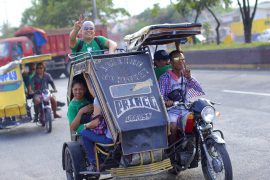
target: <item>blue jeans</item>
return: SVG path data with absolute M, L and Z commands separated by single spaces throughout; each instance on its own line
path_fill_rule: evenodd
M 94 145 L 95 142 L 104 144 L 108 144 L 113 143 L 112 139 L 108 138 L 107 138 L 105 134 L 103 135 L 96 134 L 96 133 L 88 129 L 84 129 L 80 134 L 81 134 L 85 148 L 87 153 L 88 161 L 91 163 L 95 164 L 96 162 L 95 156 Z

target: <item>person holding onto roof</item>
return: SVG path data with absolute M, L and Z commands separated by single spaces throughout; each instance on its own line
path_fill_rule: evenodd
M 172 69 L 167 71 L 160 77 L 159 82 L 160 91 L 166 106 L 167 107 L 171 107 L 175 101 L 188 102 L 192 98 L 203 95 L 205 94 L 199 82 L 192 77 L 190 70 L 186 68 L 185 63 L 185 57 L 180 51 L 176 50 L 170 53 L 170 60 L 172 65 Z M 181 106 L 172 107 L 168 112 L 170 127 L 171 134 L 169 139 L 170 143 L 175 142 L 177 137 L 177 130 L 180 126 L 180 130 L 184 131 L 185 127 L 186 119 L 185 117 L 189 114 L 188 110 Z
M 72 53 L 85 52 L 91 52 L 91 54 L 95 55 L 99 54 L 103 54 L 104 51 L 101 50 L 108 49 L 109 53 L 110 54 L 114 53 L 117 47 L 117 43 L 103 36 L 95 36 L 95 26 L 93 22 L 91 21 L 84 21 L 85 19 L 81 16 L 79 20 L 74 23 L 74 26 L 70 34 L 69 42 Z M 77 38 L 77 36 L 80 30 L 82 30 L 82 39 Z

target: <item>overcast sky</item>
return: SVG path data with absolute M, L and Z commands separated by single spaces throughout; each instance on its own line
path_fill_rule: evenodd
M 4 22 L 8 21 L 11 25 L 11 26 L 15 27 L 19 26 L 22 14 L 25 9 L 31 6 L 31 0 L 0 0 L 0 27 Z M 151 8 L 155 3 L 159 3 L 161 7 L 165 7 L 166 5 L 170 4 L 171 0 L 113 0 L 115 7 L 122 7 L 127 9 L 131 15 L 135 15 L 140 13 L 144 11 L 143 10 L 147 8 Z M 256 1 L 254 0 L 250 0 L 250 2 Z M 264 0 L 258 0 L 260 1 L 258 2 L 262 1 Z M 236 5 L 236 3 L 233 4 Z

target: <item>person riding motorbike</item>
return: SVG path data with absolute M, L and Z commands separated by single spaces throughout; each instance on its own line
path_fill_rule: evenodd
M 159 80 L 159 85 L 161 94 L 164 100 L 166 107 L 171 107 L 175 101 L 189 102 L 187 101 L 194 97 L 203 95 L 205 94 L 203 90 L 198 81 L 193 78 L 189 69 L 186 68 L 185 63 L 185 57 L 180 51 L 176 50 L 170 53 L 170 58 L 172 66 L 172 70 L 169 70 L 162 75 Z M 168 112 L 170 127 L 171 134 L 169 139 L 170 143 L 175 142 L 177 137 L 177 122 L 179 123 L 180 129 L 184 130 L 185 124 L 181 118 L 188 114 L 188 110 L 183 107 L 176 106 L 170 109 Z
M 46 73 L 45 70 L 45 64 L 42 62 L 41 62 L 36 65 L 36 72 L 34 76 L 31 80 L 29 85 L 28 86 L 28 90 L 29 94 L 34 94 L 33 98 L 33 100 L 35 108 L 35 117 L 34 121 L 37 121 L 38 117 L 38 106 L 41 102 L 40 96 L 37 94 L 35 94 L 37 91 L 41 91 L 49 88 L 49 84 L 51 85 L 55 92 L 57 92 L 54 82 L 50 74 Z M 55 96 L 51 96 L 50 101 L 51 101 L 51 105 L 54 116 L 54 118 L 61 118 L 61 117 L 56 111 L 57 106 L 57 102 Z

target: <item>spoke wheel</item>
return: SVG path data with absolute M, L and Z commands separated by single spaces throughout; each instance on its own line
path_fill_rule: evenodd
M 233 175 L 231 163 L 228 153 L 225 147 L 225 144 L 219 144 L 213 141 L 214 140 L 209 140 L 207 143 L 207 147 L 208 153 L 211 159 L 212 164 L 210 165 L 207 160 L 206 156 L 204 152 L 202 154 L 202 159 L 201 164 L 202 162 L 202 169 L 206 180 L 229 180 L 233 179 Z

